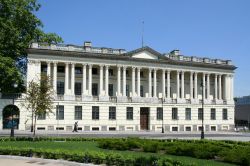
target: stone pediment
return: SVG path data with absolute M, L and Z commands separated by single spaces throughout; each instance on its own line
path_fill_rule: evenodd
M 150 59 L 155 60 L 162 59 L 164 56 L 158 52 L 149 47 L 143 47 L 129 52 L 127 53 L 126 54 L 126 55 L 131 57 L 132 58 L 146 59 Z

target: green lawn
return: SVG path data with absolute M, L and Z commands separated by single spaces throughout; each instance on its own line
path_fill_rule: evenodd
M 7 147 L 20 148 L 44 149 L 53 150 L 68 151 L 77 153 L 81 153 L 85 151 L 89 151 L 108 152 L 113 152 L 128 156 L 145 156 L 154 155 L 167 157 L 176 160 L 180 161 L 187 164 L 194 163 L 197 165 L 208 166 L 229 166 L 233 164 L 230 164 L 218 162 L 211 160 L 203 160 L 189 157 L 181 156 L 176 156 L 163 154 L 159 154 L 140 152 L 124 151 L 108 150 L 102 149 L 97 147 L 97 142 L 91 141 L 84 141 L 80 142 L 74 141 L 61 142 L 51 141 L 39 141 L 35 142 L 23 141 L 7 141 L 5 142 L 0 142 L 0 147 Z

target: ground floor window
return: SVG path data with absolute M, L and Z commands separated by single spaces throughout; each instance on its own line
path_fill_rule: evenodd
M 176 108 L 172 108 L 172 120 L 178 120 L 178 109 Z
M 46 118 L 46 112 L 43 112 L 39 114 L 38 115 L 37 119 L 40 120 L 45 120 Z
M 178 127 L 172 127 L 172 131 L 178 131 Z
M 185 131 L 191 131 L 191 127 L 190 126 L 186 126 L 185 129 Z
M 157 107 L 157 120 L 163 120 L 163 111 L 162 107 Z
M 75 120 L 82 120 L 82 106 L 75 106 Z
M 109 107 L 109 120 L 115 120 L 116 118 L 116 107 Z
M 64 106 L 62 105 L 57 105 L 56 109 L 57 107 L 56 112 L 56 120 L 64 120 Z
M 210 129 L 212 131 L 216 131 L 216 126 L 211 126 Z
M 99 120 L 99 106 L 92 106 L 92 120 Z
M 127 120 L 133 120 L 133 107 L 127 107 Z

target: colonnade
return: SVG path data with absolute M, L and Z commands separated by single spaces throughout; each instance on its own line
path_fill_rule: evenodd
M 148 96 L 146 97 L 151 97 L 155 98 L 159 97 L 157 91 L 157 74 L 161 73 L 162 87 L 162 97 L 171 99 L 170 90 L 170 78 L 172 75 L 176 75 L 176 99 L 186 99 L 185 92 L 185 88 L 189 88 L 189 99 L 198 99 L 198 89 L 200 86 L 204 86 L 203 90 L 203 94 L 205 99 L 221 100 L 233 100 L 233 74 L 210 73 L 206 72 L 190 71 L 186 71 L 178 69 L 169 69 L 155 68 L 147 67 L 149 68 L 141 67 L 116 65 L 117 69 L 117 96 L 127 96 L 126 92 L 127 78 L 126 72 L 129 67 L 132 71 L 131 79 L 132 85 L 132 97 L 140 97 L 141 77 L 141 69 L 148 70 Z M 65 62 L 65 95 L 74 95 L 75 87 L 74 89 L 75 81 L 75 67 L 76 63 L 71 63 Z M 84 96 L 88 95 L 92 96 L 92 70 L 93 64 L 82 64 L 82 95 Z M 108 96 L 109 80 L 109 69 L 110 65 L 99 64 L 99 89 L 99 95 Z M 57 81 L 57 70 L 58 62 L 53 62 L 53 87 L 56 91 Z M 210 77 L 213 76 L 214 86 L 214 94 L 212 98 L 210 98 L 210 84 L 211 86 Z M 189 81 L 189 87 L 185 87 L 185 75 L 187 74 L 190 76 Z M 49 77 L 51 73 L 51 62 L 47 62 L 47 73 Z M 198 85 L 198 74 L 202 75 L 202 85 Z M 87 69 L 88 71 L 88 89 L 87 86 Z M 71 71 L 71 78 L 69 78 L 69 71 Z M 152 84 L 152 73 L 153 75 L 153 87 Z M 71 82 L 71 86 L 69 86 L 69 79 Z M 135 87 L 137 82 L 137 88 Z M 152 86 L 153 88 L 153 94 L 152 91 Z M 103 78 L 105 75 L 105 79 Z

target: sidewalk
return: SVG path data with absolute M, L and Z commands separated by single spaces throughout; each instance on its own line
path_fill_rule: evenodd
M 8 156 L 0 155 L 0 166 L 35 166 L 42 166 L 40 165 L 49 166 L 96 166 L 92 164 L 87 164 L 72 162 L 61 160 L 42 159 L 38 158 L 21 157 L 19 156 Z

